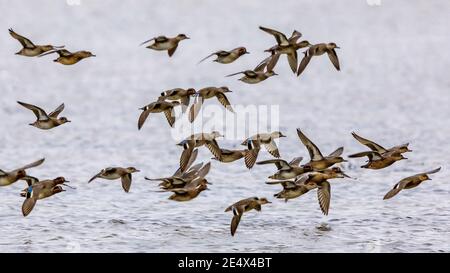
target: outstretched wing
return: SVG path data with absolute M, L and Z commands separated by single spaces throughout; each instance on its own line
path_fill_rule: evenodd
M 45 111 L 41 108 L 34 105 L 18 101 L 19 104 L 26 108 L 30 110 L 34 113 L 38 120 L 45 120 L 49 119 L 49 117 Z
M 121 177 L 122 187 L 124 190 L 124 191 L 128 193 L 130 189 L 132 180 L 132 174 L 127 174 Z
M 21 168 L 15 170 L 25 170 L 31 168 L 36 167 L 42 164 L 45 160 L 45 158 L 43 158 L 39 160 L 32 163 L 26 165 Z
M 55 109 L 54 111 L 49 114 L 49 117 L 56 118 L 57 118 L 59 114 L 63 111 L 65 106 L 64 103 L 62 104 Z
M 305 53 L 304 51 L 304 56 L 297 70 L 297 76 L 299 76 L 305 69 L 309 63 L 312 57 L 313 56 L 309 54 L 307 50 Z
M 256 163 L 257 165 L 274 164 L 275 164 L 278 170 L 287 170 L 291 169 L 291 167 L 285 160 L 279 159 L 271 159 L 273 160 L 269 160 L 261 161 Z
M 24 203 L 23 201 L 22 210 L 23 216 L 25 217 L 30 214 L 33 209 L 35 205 L 37 200 L 36 198 L 32 196 L 32 197 L 25 199 Z
M 323 181 L 325 182 L 322 182 L 318 189 L 318 199 L 320 207 L 324 215 L 328 215 L 329 208 L 330 204 L 331 194 L 331 189 L 330 185 L 328 181 Z
M 425 173 L 426 174 L 433 174 L 439 172 L 441 169 L 441 167 L 438 168 L 433 170 Z
M 312 161 L 318 161 L 323 159 L 324 158 L 317 146 L 309 139 L 302 133 L 300 129 L 297 129 L 297 132 L 300 139 L 307 149 L 310 155 Z
M 337 54 L 335 50 L 333 49 L 328 51 L 327 50 L 328 56 L 329 58 L 332 63 L 337 70 L 340 71 L 340 66 Z
M 378 144 L 374 142 L 364 138 L 358 135 L 354 132 L 352 132 L 352 136 L 362 144 L 368 147 L 373 151 L 375 151 L 381 154 L 386 153 L 387 151 L 385 148 Z
M 274 36 L 276 40 L 279 45 L 285 46 L 289 45 L 289 41 L 285 35 L 285 34 L 282 33 L 278 31 L 268 28 L 260 26 L 259 28 L 264 31 Z
M 216 95 L 217 98 L 220 103 L 228 110 L 233 113 L 234 113 L 234 111 L 231 106 L 231 104 L 227 98 L 226 95 L 220 92 L 219 91 Z
M 35 47 L 35 46 L 29 39 L 22 36 L 18 34 L 11 29 L 9 29 L 9 34 L 15 39 L 19 41 L 24 48 L 29 48 L 31 49 Z
M 328 157 L 339 157 L 343 154 L 344 148 L 345 147 L 341 147 L 339 148 L 330 154 Z
M 294 166 L 299 166 L 299 165 L 303 159 L 303 157 L 298 157 L 294 158 L 290 163 L 289 161 L 289 165 Z

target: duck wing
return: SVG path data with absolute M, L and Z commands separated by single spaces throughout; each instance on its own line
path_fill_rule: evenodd
M 130 174 L 127 174 L 121 177 L 122 187 L 124 190 L 124 191 L 128 193 L 130 189 L 132 181 L 132 174 L 128 173 Z
M 323 181 L 325 182 L 322 182 L 318 189 L 318 199 L 320 207 L 324 215 L 328 215 L 329 207 L 330 207 L 331 191 L 330 183 L 327 181 Z
M 55 109 L 54 111 L 49 114 L 49 117 L 56 118 L 57 118 L 59 114 L 63 111 L 65 106 L 64 103 L 62 104 Z
M 290 162 L 289 163 L 290 166 L 299 166 L 299 165 L 303 159 L 303 157 L 297 157 L 295 158 Z
M 175 52 L 178 46 L 178 43 L 176 43 L 173 47 L 168 50 L 168 54 L 170 58 Z
M 386 149 L 380 145 L 374 142 L 364 138 L 358 135 L 354 132 L 352 132 L 352 135 L 357 141 L 371 149 L 373 151 L 377 152 L 381 154 L 388 152 L 387 149 Z
M 309 51 L 305 51 L 304 54 L 304 56 L 297 70 L 297 76 L 299 76 L 305 69 L 309 63 L 312 57 L 312 55 L 307 52 Z
M 226 95 L 220 92 L 219 91 L 216 95 L 217 98 L 220 103 L 229 111 L 233 113 L 234 113 L 234 111 L 232 107 L 231 108 L 231 104 L 227 98 Z
M 287 56 L 288 62 L 290 66 L 293 73 L 295 73 L 297 72 L 298 58 L 297 51 L 293 51 L 293 53 L 291 53 L 287 54 Z
M 24 48 L 28 48 L 31 49 L 35 48 L 35 46 L 29 39 L 25 37 L 20 35 L 13 31 L 13 29 L 9 29 L 9 34 L 15 39 L 19 41 Z
M 345 147 L 341 147 L 339 148 L 330 154 L 328 157 L 335 158 L 335 157 L 339 157 L 343 154 L 344 148 Z
M 340 66 L 338 57 L 336 51 L 333 49 L 327 51 L 328 55 L 329 58 L 332 63 L 337 70 L 340 71 Z
M 307 149 L 310 155 L 312 161 L 318 161 L 324 159 L 324 158 L 317 146 L 308 138 L 304 135 L 300 129 L 297 129 L 297 132 L 300 139 Z
M 258 165 L 275 164 L 278 170 L 288 170 L 292 168 L 285 160 L 279 159 L 271 159 L 273 160 L 268 160 L 262 161 L 255 163 Z
M 18 101 L 19 104 L 26 108 L 30 110 L 34 113 L 37 118 L 37 120 L 41 121 L 44 120 L 48 120 L 49 118 L 49 117 L 45 111 L 41 108 L 34 105 Z
M 192 124 L 196 118 L 197 117 L 199 113 L 203 103 L 203 99 L 201 96 L 197 95 L 194 102 L 191 106 L 189 112 L 189 120 Z
M 42 164 L 45 160 L 45 158 L 43 158 L 39 160 L 32 163 L 26 165 L 20 168 L 15 170 L 15 171 L 20 170 L 24 170 L 36 167 Z
M 274 36 L 278 44 L 278 45 L 285 46 L 289 45 L 289 41 L 286 36 L 286 35 L 280 32 L 279 31 L 264 27 L 260 26 L 259 28 L 264 31 Z

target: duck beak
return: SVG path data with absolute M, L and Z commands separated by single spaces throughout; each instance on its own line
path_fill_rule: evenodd
M 341 47 L 337 46 L 334 48 L 341 49 L 339 48 Z
M 71 122 L 71 120 L 67 120 L 66 122 Z
M 285 135 L 281 134 L 280 137 L 288 137 Z
M 140 170 L 135 170 L 135 172 L 140 172 Z
M 433 179 L 429 178 L 427 179 L 431 181 Z
M 407 152 L 413 152 L 413 150 L 407 149 Z
M 245 51 L 245 54 L 249 54 L 251 53 L 247 51 L 246 53 Z
M 344 173 L 341 174 L 344 176 L 344 177 L 352 179 L 353 178 L 348 175 Z
M 94 54 L 90 55 L 93 57 L 98 57 Z

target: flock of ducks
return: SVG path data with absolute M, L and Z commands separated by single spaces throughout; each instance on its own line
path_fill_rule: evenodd
M 297 157 L 289 161 L 282 159 L 275 140 L 286 137 L 282 132 L 261 133 L 247 138 L 241 144 L 244 148 L 235 150 L 225 149 L 218 144 L 217 139 L 224 136 L 219 132 L 193 134 L 177 144 L 183 148 L 179 162 L 179 167 L 171 176 L 160 178 L 145 178 L 146 180 L 159 182 L 160 191 L 171 193 L 169 200 L 181 202 L 193 200 L 206 190 L 211 183 L 206 179 L 211 167 L 211 162 L 194 164 L 197 159 L 199 148 L 206 147 L 212 154 L 212 159 L 224 163 L 230 163 L 244 158 L 245 166 L 250 169 L 257 165 L 275 165 L 277 171 L 268 177 L 267 185 L 279 185 L 283 188 L 273 196 L 286 201 L 294 199 L 317 188 L 318 202 L 323 214 L 328 215 L 331 197 L 331 180 L 341 178 L 350 178 L 337 164 L 348 162 L 342 156 L 344 148 L 340 147 L 325 157 L 317 146 L 299 129 L 297 129 L 299 140 L 306 147 L 310 158 L 305 164 L 301 164 L 303 157 Z M 227 76 L 243 74 L 241 81 L 250 84 L 256 84 L 276 74 L 274 69 L 281 55 L 286 55 L 291 70 L 298 76 L 303 73 L 313 56 L 320 56 L 326 53 L 335 69 L 340 70 L 339 60 L 335 49 L 340 48 L 334 43 L 312 44 L 308 41 L 299 41 L 303 34 L 295 30 L 289 38 L 281 32 L 261 26 L 261 30 L 273 36 L 278 43 L 266 50 L 270 55 L 253 69 L 241 71 Z M 232 92 L 228 87 L 206 87 L 199 90 L 178 88 L 162 92 L 156 101 L 139 108 L 142 112 L 138 119 L 138 129 L 141 129 L 151 113 L 163 113 L 172 128 L 175 122 L 174 107 L 183 106 L 183 113 L 188 111 L 189 121 L 194 122 L 205 100 L 216 98 L 229 112 L 234 112 L 226 94 Z M 8 186 L 20 180 L 25 181 L 28 186 L 20 193 L 25 199 L 22 206 L 22 212 L 25 217 L 32 211 L 37 201 L 65 191 L 63 186 L 70 187 L 67 180 L 63 177 L 41 181 L 27 173 L 29 169 L 40 166 L 45 159 L 40 160 L 11 171 L 0 170 L 0 186 Z M 412 151 L 408 148 L 409 144 L 398 145 L 388 149 L 353 132 L 353 137 L 370 150 L 350 155 L 349 158 L 368 157 L 367 163 L 360 167 L 374 170 L 386 168 L 401 160 L 406 160 L 403 154 Z M 23 48 L 15 54 L 30 57 L 40 57 L 55 53 L 60 56 L 53 61 L 66 65 L 73 65 L 84 59 L 96 56 L 88 51 L 69 52 L 64 46 L 36 45 L 26 38 L 9 29 L 10 35 L 22 44 Z M 64 103 L 48 114 L 40 107 L 25 102 L 17 101 L 20 105 L 32 111 L 37 119 L 30 125 L 43 130 L 49 130 L 69 122 L 66 117 L 58 117 L 64 109 Z M 251 197 L 237 202 L 226 208 L 225 212 L 232 211 L 231 236 L 235 233 L 243 214 L 252 210 L 261 211 L 261 205 L 272 203 L 266 198 Z M 123 190 L 129 193 L 132 182 L 132 174 L 140 171 L 134 167 L 109 167 L 100 171 L 91 178 L 88 183 L 98 179 L 121 180 Z M 173 56 L 181 41 L 190 38 L 184 34 L 180 34 L 175 37 L 158 36 L 144 42 L 140 45 L 148 44 L 147 48 L 159 51 L 167 51 L 169 56 Z M 390 199 L 404 189 L 411 189 L 430 179 L 429 175 L 439 172 L 440 168 L 421 173 L 402 179 L 383 198 Z M 249 53 L 245 47 L 238 47 L 229 51 L 223 50 L 214 52 L 202 59 L 200 63 L 216 55 L 214 62 L 225 64 L 232 63 L 244 55 Z M 257 161 L 262 146 L 274 159 Z M 299 65 L 297 50 L 305 48 L 304 55 Z M 191 97 L 194 101 L 191 106 Z

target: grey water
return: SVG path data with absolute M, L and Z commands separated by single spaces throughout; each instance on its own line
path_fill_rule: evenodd
M 43 157 L 47 159 L 42 166 L 29 170 L 30 175 L 45 179 L 63 176 L 76 188 L 39 202 L 27 219 L 21 215 L 22 198 L 18 194 L 25 186 L 24 181 L 0 188 L 1 252 L 448 252 L 450 248 L 450 214 L 449 147 L 450 127 L 449 26 L 450 2 L 445 0 L 427 1 L 386 0 L 376 1 L 353 0 L 219 1 L 193 0 L 177 1 L 85 0 L 51 1 L 0 0 L 0 169 L 11 170 Z M 280 188 L 263 183 L 276 169 L 272 166 L 257 166 L 249 172 L 241 161 L 225 165 L 214 161 L 208 179 L 212 184 L 210 189 L 191 202 L 179 203 L 168 200 L 169 193 L 159 193 L 156 185 L 144 180 L 144 176 L 155 177 L 170 175 L 177 169 L 181 151 L 163 115 L 151 115 L 141 132 L 137 130 L 138 108 L 155 100 L 162 91 L 178 87 L 198 88 L 225 85 L 235 92 L 228 95 L 232 104 L 249 105 L 279 105 L 279 129 L 288 136 L 278 143 L 282 157 L 289 160 L 297 156 L 309 157 L 296 134 L 296 128 L 301 128 L 326 154 L 343 145 L 346 155 L 367 149 L 352 139 L 350 132 L 354 131 L 388 147 L 408 142 L 413 152 L 406 155 L 409 159 L 382 170 L 362 170 L 363 160 L 350 160 L 341 167 L 357 180 L 333 180 L 330 216 L 322 216 L 315 191 L 286 203 L 272 197 Z M 289 34 L 296 28 L 312 43 L 335 42 L 342 48 L 338 50 L 342 71 L 337 73 L 326 56 L 313 59 L 300 78 L 293 75 L 283 55 L 276 69 L 278 75 L 256 85 L 249 85 L 224 75 L 254 67 L 267 55 L 262 51 L 275 44 L 275 39 L 257 28 L 260 24 Z M 70 50 L 90 50 L 98 56 L 68 67 L 52 62 L 54 56 L 28 58 L 15 55 L 21 45 L 7 34 L 10 27 L 37 43 L 63 45 Z M 35 120 L 33 114 L 16 103 L 17 99 L 52 110 L 64 101 L 66 108 L 63 113 L 73 122 L 49 131 L 42 131 L 27 125 Z M 235 238 L 229 235 L 230 213 L 224 213 L 225 208 L 236 201 L 252 196 L 266 197 L 274 201 L 259 212 L 249 212 L 243 217 Z M 124 193 L 118 181 L 99 180 L 87 185 L 91 176 L 107 166 L 134 166 L 143 171 L 134 176 L 131 193 Z M 401 178 L 439 167 L 444 169 L 418 188 L 402 192 L 392 200 L 382 201 L 384 194 Z M 174 36 L 180 32 L 192 38 L 182 42 L 173 56 L 139 47 L 139 43 L 156 35 Z M 251 53 L 228 65 L 215 64 L 210 60 L 198 65 L 198 61 L 213 51 L 232 48 L 245 45 Z M 241 140 L 227 138 L 218 142 L 224 148 L 239 148 Z M 199 152 L 199 160 L 206 162 L 212 157 L 206 149 Z M 270 158 L 267 152 L 261 152 L 260 159 Z

